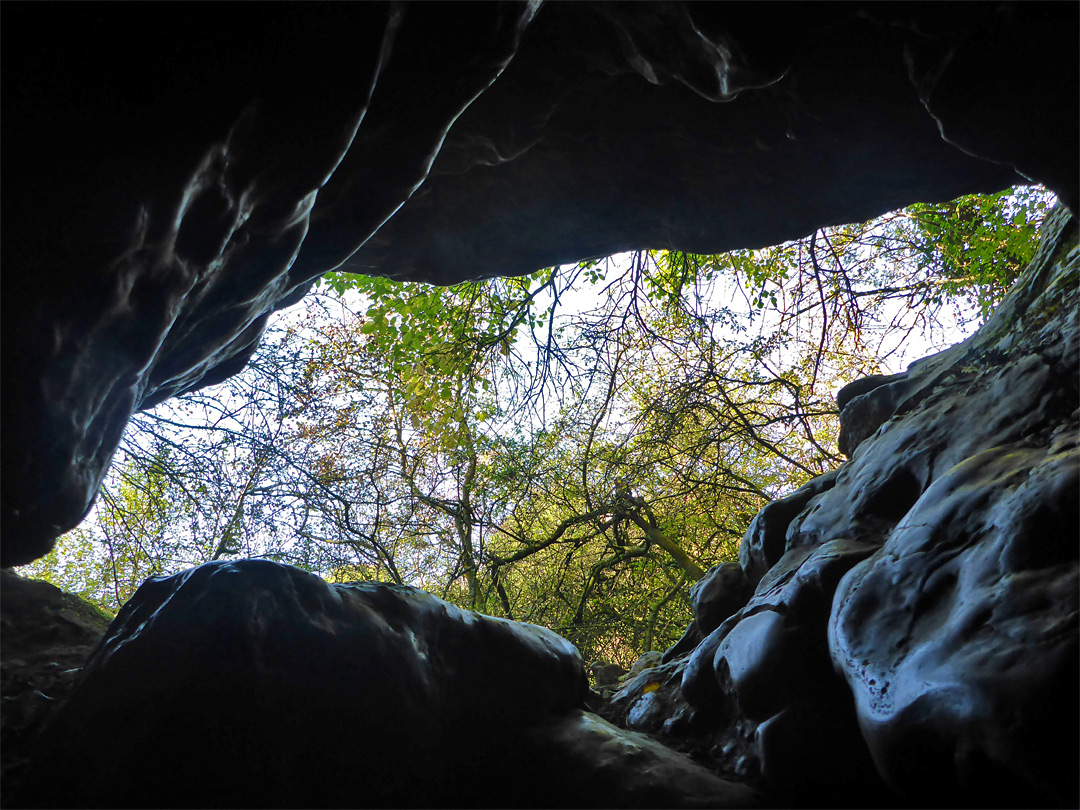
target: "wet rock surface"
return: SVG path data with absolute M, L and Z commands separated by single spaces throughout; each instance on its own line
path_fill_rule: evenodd
M 935 380 L 914 405 L 857 450 L 849 468 L 865 467 L 860 479 L 890 482 L 861 501 L 882 516 L 878 504 L 912 503 L 883 535 L 882 547 L 851 571 L 838 590 L 829 627 L 831 658 L 854 693 L 859 723 L 879 771 L 903 795 L 919 802 L 1074 805 L 1080 792 L 1075 763 L 1078 753 L 1076 726 L 1080 672 L 1078 533 L 1080 477 L 1078 438 L 1078 336 L 1080 259 L 1075 220 L 1063 222 L 1059 211 L 1035 264 L 992 319 L 970 340 L 913 368 L 914 380 Z M 824 534 L 820 515 L 832 512 L 828 499 L 851 488 L 844 475 L 803 524 L 803 539 Z M 891 452 L 892 479 L 881 470 Z
M 864 219 L 905 204 L 1003 188 L 1026 176 L 1042 182 L 1076 205 L 1076 4 L 858 4 L 771 9 L 754 3 L 273 4 L 254 15 L 216 15 L 211 21 L 180 7 L 11 4 L 4 11 L 2 411 L 5 419 L 0 532 L 0 562 L 7 567 L 37 559 L 87 512 L 130 414 L 178 393 L 220 381 L 241 369 L 257 344 L 269 313 L 297 301 L 319 274 L 334 268 L 441 282 L 517 273 L 632 248 L 667 247 L 702 252 L 777 244 L 829 223 Z M 985 65 L 1018 45 L 1038 58 L 1014 58 L 988 82 Z
M 1076 726 L 1080 677 L 1077 613 L 1076 531 L 1080 518 L 1075 497 L 1080 485 L 1080 453 L 1074 436 L 1056 452 L 1015 445 L 986 450 L 953 467 L 932 484 L 876 553 L 850 573 L 837 595 L 829 638 L 833 659 L 854 693 L 859 723 L 879 771 L 894 788 L 917 803 L 965 804 L 975 799 L 1011 806 L 1068 805 L 1078 796 Z
M 13 804 L 40 806 L 391 806 L 486 806 L 503 804 L 507 783 L 515 787 L 524 730 L 580 706 L 587 688 L 583 664 L 574 646 L 544 628 L 480 616 L 411 588 L 371 583 L 330 586 L 312 574 L 268 561 L 207 564 L 172 577 L 148 580 L 123 609 L 84 670 L 80 684 L 46 730 Z M 55 763 L 64 761 L 63 779 L 56 779 Z
M 904 376 L 849 386 L 841 396 L 844 420 L 856 404 L 890 388 L 879 422 L 853 450 L 852 460 L 764 509 L 750 526 L 740 550 L 740 563 L 756 587 L 749 599 L 705 635 L 700 628 L 703 604 L 696 602 L 694 630 L 665 655 L 665 664 L 623 687 L 599 712 L 615 723 L 650 733 L 728 777 L 757 786 L 779 804 L 799 806 L 1076 806 L 1080 801 L 1076 767 L 1080 647 L 1078 546 L 1080 473 L 1080 257 L 1075 220 L 1060 210 L 1049 220 L 1038 256 L 999 309 L 978 334 L 949 350 L 915 363 Z M 714 588 L 707 577 L 700 592 Z

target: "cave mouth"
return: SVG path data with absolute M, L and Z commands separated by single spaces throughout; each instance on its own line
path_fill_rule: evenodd
M 33 662 L 14 654 L 8 626 L 32 622 L 8 615 L 14 573 L 3 574 L 4 802 L 38 806 L 184 804 L 488 806 L 512 797 L 547 806 L 1076 805 L 1076 716 L 1057 697 L 1077 694 L 1076 545 L 1042 560 L 1034 535 L 1076 485 L 1075 276 L 1078 155 L 1077 3 L 877 4 L 506 3 L 488 4 L 273 4 L 248 15 L 204 15 L 186 6 L 3 3 L 3 201 L 1 567 L 41 560 L 55 572 L 117 583 L 185 566 L 193 539 L 206 564 L 147 582 L 123 605 L 110 630 L 42 582 L 28 586 L 45 619 Z M 1039 182 L 1062 200 L 1028 272 L 972 339 L 910 368 L 893 404 L 868 410 L 842 467 L 811 479 L 744 542 L 745 560 L 713 568 L 794 469 L 813 477 L 836 444 L 811 428 L 833 412 L 829 330 L 791 339 L 808 361 L 783 371 L 739 366 L 725 319 L 700 319 L 680 295 L 705 267 L 690 257 L 769 248 L 806 237 L 805 303 L 832 288 L 860 305 L 827 311 L 834 329 L 857 321 L 874 274 L 841 272 L 842 240 L 832 226 Z M 646 305 L 618 313 L 651 325 L 648 342 L 578 315 L 574 354 L 554 370 L 579 385 L 547 431 L 499 409 L 536 377 L 484 378 L 521 347 L 506 327 L 547 269 L 645 247 L 668 251 L 641 262 Z M 328 270 L 445 285 L 447 293 L 387 287 L 377 308 L 335 331 L 367 351 L 287 340 L 269 316 L 298 302 Z M 930 490 L 895 527 L 862 509 L 866 492 L 901 468 L 931 470 Z M 150 407 L 208 407 L 218 427 L 251 415 L 261 440 L 201 431 L 214 450 L 186 450 Z M 600 661 L 662 644 L 692 614 L 677 647 L 605 696 L 589 692 L 582 652 Z M 251 525 L 273 526 L 276 512 L 292 521 L 288 548 L 353 584 L 335 583 L 272 559 L 243 559 Z M 744 263 L 756 328 L 790 301 L 779 270 Z M 97 515 L 106 541 L 132 530 L 158 549 L 156 560 L 118 546 L 103 561 L 87 514 L 106 480 Z M 738 593 L 687 606 L 686 584 L 727 578 Z M 212 384 L 245 385 L 245 366 L 262 381 L 257 393 L 224 403 L 201 389 Z M 498 278 L 511 297 L 466 298 L 451 285 L 471 278 Z M 970 276 L 947 238 L 938 285 Z M 169 467 L 195 470 L 205 485 L 173 498 Z M 352 421 L 382 440 L 349 447 L 333 431 Z M 113 476 L 105 477 L 133 414 L 156 431 L 132 431 Z M 430 563 L 448 600 L 411 588 Z M 978 210 L 959 206 L 937 223 L 962 232 Z M 264 499 L 282 469 L 298 471 L 276 506 Z M 400 329 L 441 306 L 440 330 Z M 631 443 L 610 428 L 633 416 L 642 430 Z M 475 324 L 467 304 L 490 301 L 492 318 Z M 22 796 L 8 795 L 10 767 L 21 767 Z M 311 393 L 305 422 L 287 392 Z M 33 757 L 23 746 L 52 715 Z M 761 360 L 774 345 L 742 336 Z M 630 623 L 620 639 L 590 630 Z M 58 536 L 78 544 L 48 559 Z M 290 468 L 281 452 L 311 456 Z M 472 429 L 502 418 L 504 432 Z
M 864 374 L 900 374 L 910 362 L 968 338 L 1034 254 L 1042 222 L 1056 200 L 1043 188 L 1020 186 L 997 193 L 913 206 L 868 221 L 820 229 L 808 237 L 772 247 L 705 256 L 675 251 L 641 251 L 545 269 L 526 277 L 436 286 L 341 273 L 329 274 L 303 302 L 274 316 L 247 367 L 224 383 L 185 393 L 133 417 L 90 519 L 62 537 L 51 554 L 19 570 L 81 595 L 114 615 L 147 576 L 168 576 L 209 561 L 254 558 L 290 563 L 332 582 L 370 580 L 422 587 L 464 608 L 563 629 L 587 659 L 631 667 L 641 653 L 672 647 L 692 619 L 689 587 L 711 565 L 737 560 L 737 547 L 757 510 L 838 464 L 836 391 Z M 893 479 L 866 508 L 895 525 L 922 492 L 901 493 Z M 562 609 L 534 596 L 548 568 L 584 566 L 576 577 L 561 576 Z M 987 244 L 1001 246 L 981 277 L 968 271 Z M 590 514 L 602 515 L 599 532 L 590 527 Z

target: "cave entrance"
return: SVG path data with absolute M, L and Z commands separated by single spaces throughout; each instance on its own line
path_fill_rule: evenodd
M 671 647 L 690 620 L 690 587 L 710 565 L 736 559 L 738 542 L 762 506 L 840 463 L 835 392 L 857 376 L 899 373 L 912 361 L 970 335 L 1029 259 L 1053 195 L 1032 186 L 938 204 L 918 204 L 863 223 L 830 227 L 781 246 L 713 255 L 644 250 L 545 269 L 528 276 L 438 287 L 342 273 L 328 275 L 302 303 L 275 316 L 248 368 L 224 383 L 178 397 L 134 417 L 91 519 L 62 538 L 54 553 L 24 569 L 115 612 L 146 576 L 171 574 L 209 560 L 257 557 L 292 563 L 333 581 L 378 580 L 422 587 L 463 607 L 552 627 L 579 646 L 586 658 L 630 667 L 641 653 Z

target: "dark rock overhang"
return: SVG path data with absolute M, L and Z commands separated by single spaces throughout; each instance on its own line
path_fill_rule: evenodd
M 218 13 L 219 6 L 7 3 L 3 4 L 3 439 L 1 564 L 16 565 L 39 557 L 87 512 L 131 413 L 181 392 L 222 380 L 244 367 L 271 312 L 297 301 L 319 274 L 334 268 L 442 283 L 533 269 L 626 249 L 670 247 L 702 252 L 774 244 L 831 223 L 864 219 L 908 203 L 996 189 L 1028 179 L 1044 183 L 1077 210 L 1077 4 L 1071 3 L 790 4 L 666 3 L 270 4 Z

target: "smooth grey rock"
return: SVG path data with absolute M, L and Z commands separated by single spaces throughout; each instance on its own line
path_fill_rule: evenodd
M 691 589 L 691 598 L 695 620 L 704 636 L 712 632 L 723 621 L 745 605 L 753 591 L 752 584 L 748 582 L 744 571 L 738 563 L 723 563 L 710 569 L 703 578 L 695 583 Z
M 685 732 L 699 719 L 682 697 L 680 686 L 686 661 L 680 660 L 648 668 L 626 679 L 622 686 L 611 698 L 600 714 L 620 726 L 661 736 L 668 739 L 676 738 Z
M 838 393 L 837 400 L 841 409 L 838 448 L 849 459 L 858 445 L 875 433 L 879 427 L 892 417 L 908 391 L 907 373 L 887 377 L 875 376 L 862 379 L 848 385 Z
M 935 481 L 891 534 L 882 549 L 849 573 L 837 595 L 829 638 L 834 660 L 854 692 L 859 722 L 880 772 L 896 790 L 917 803 L 1070 806 L 1080 793 L 1076 767 L 1080 639 L 1076 535 L 1080 517 L 1076 496 L 1080 486 L 1080 452 L 1074 445 L 1054 452 L 1017 444 L 995 447 L 964 460 Z
M 694 619 L 678 642 L 664 652 L 662 661 L 666 662 L 691 651 L 722 622 L 744 605 L 752 592 L 753 588 L 740 563 L 729 562 L 716 565 L 691 587 L 691 603 Z
M 750 584 L 756 585 L 770 568 L 780 561 L 787 547 L 789 530 L 796 518 L 814 502 L 820 495 L 833 487 L 843 468 L 839 468 L 812 479 L 788 496 L 769 503 L 755 517 L 748 528 L 739 546 L 739 562 Z
M 882 386 L 903 380 L 907 377 L 906 371 L 895 375 L 868 375 L 858 379 L 842 387 L 835 396 L 837 406 L 842 413 L 850 402 L 857 397 L 864 395 Z
M 859 731 L 849 689 L 832 667 L 826 640 L 826 629 L 834 591 L 845 573 L 876 550 L 876 545 L 836 539 L 816 547 L 803 546 L 790 551 L 763 578 L 746 606 L 727 619 L 689 656 L 666 665 L 682 675 L 673 691 L 663 679 L 650 704 L 637 710 L 649 719 L 649 731 L 672 733 L 696 747 L 721 772 L 746 775 L 782 804 L 862 806 L 893 802 L 896 798 L 882 783 Z M 631 710 L 647 700 L 640 683 L 635 694 L 628 687 L 614 700 Z M 800 746 L 814 749 L 797 755 Z M 823 766 L 843 762 L 842 768 Z
M 676 690 L 667 676 L 648 700 L 642 683 L 613 700 L 651 731 L 678 727 L 680 740 L 722 773 L 741 774 L 782 803 L 821 805 L 1075 806 L 1077 797 L 1080 576 L 1080 497 L 1080 247 L 1075 220 L 1061 208 L 1048 218 L 1038 254 L 997 311 L 977 334 L 957 346 L 912 364 L 905 377 L 848 399 L 846 408 L 892 385 L 903 392 L 889 421 L 858 446 L 849 462 L 760 512 L 745 537 L 739 558 L 748 574 L 761 571 L 754 595 L 691 650 L 664 665 L 682 674 Z
M 583 663 L 572 644 L 546 629 L 466 612 L 417 589 L 376 583 L 327 584 L 312 574 L 265 560 L 205 564 L 172 577 L 148 580 L 127 603 L 86 666 L 79 685 L 45 731 L 12 806 L 217 807 L 487 806 L 505 804 L 507 790 L 525 795 L 518 772 L 523 730 L 580 706 L 587 688 Z

